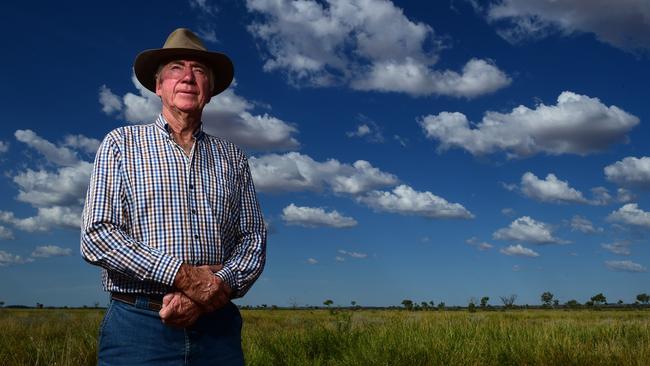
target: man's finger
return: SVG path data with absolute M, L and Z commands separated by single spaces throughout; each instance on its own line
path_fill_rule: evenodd
M 214 273 L 215 273 L 222 269 L 223 267 L 223 265 L 219 264 L 215 265 L 210 265 L 208 266 L 210 270 Z

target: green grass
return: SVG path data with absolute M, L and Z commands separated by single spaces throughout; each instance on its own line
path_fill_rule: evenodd
M 394 310 L 344 310 L 333 312 L 322 310 L 243 310 L 244 323 L 243 344 L 248 365 L 647 365 L 650 358 L 650 310 L 607 310 L 599 311 L 529 310 L 476 312 L 450 311 L 411 312 Z M 97 331 L 103 310 L 30 309 L 26 310 L 0 309 L 0 365 L 95 365 Z

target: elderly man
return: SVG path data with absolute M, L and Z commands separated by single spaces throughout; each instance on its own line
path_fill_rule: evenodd
M 101 325 L 98 357 L 100 365 L 218 365 L 243 364 L 241 341 L 241 317 L 237 308 L 230 300 L 244 295 L 262 272 L 265 260 L 266 232 L 245 154 L 232 143 L 202 132 L 202 111 L 211 98 L 225 90 L 231 83 L 234 71 L 230 59 L 221 53 L 207 51 L 198 37 L 188 29 L 178 29 L 170 34 L 162 49 L 147 50 L 138 55 L 134 64 L 135 74 L 141 84 L 158 95 L 162 102 L 162 112 L 153 124 L 117 128 L 108 134 L 98 150 L 83 213 L 81 251 L 85 261 L 102 267 L 103 288 L 111 293 L 111 301 Z

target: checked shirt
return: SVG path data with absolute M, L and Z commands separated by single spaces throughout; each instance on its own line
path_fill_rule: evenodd
M 97 153 L 84 207 L 81 238 L 81 253 L 86 261 L 102 267 L 102 282 L 105 291 L 150 294 L 164 294 L 170 291 L 180 264 L 202 265 L 223 264 L 224 268 L 216 273 L 232 288 L 234 297 L 242 297 L 261 274 L 265 262 L 266 232 L 246 157 L 243 152 L 231 143 L 198 130 L 194 135 L 194 144 L 189 157 L 174 140 L 161 114 L 153 124 L 122 127 L 114 130 L 106 136 Z

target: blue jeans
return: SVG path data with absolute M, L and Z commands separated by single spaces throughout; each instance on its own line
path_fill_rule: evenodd
M 201 316 L 193 326 L 184 329 L 171 327 L 162 323 L 157 311 L 147 309 L 147 298 L 139 298 L 135 306 L 113 300 L 110 303 L 100 327 L 98 365 L 103 366 L 167 365 L 243 365 L 244 361 L 241 340 L 242 318 L 236 306 L 230 303 L 220 310 Z

